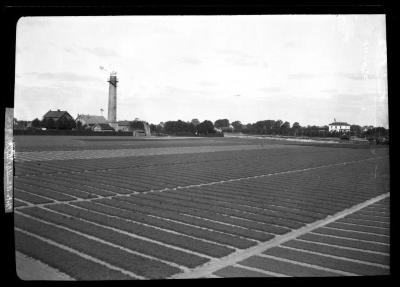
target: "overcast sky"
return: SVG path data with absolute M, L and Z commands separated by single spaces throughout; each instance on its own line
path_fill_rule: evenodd
M 81 17 L 22 17 L 17 26 L 15 96 L 15 115 L 17 119 L 30 120 L 41 117 L 49 110 L 67 110 L 74 118 L 79 113 L 101 115 L 100 108 L 104 109 L 103 115 L 107 118 L 108 90 L 107 79 L 110 73 L 98 68 L 102 66 L 110 71 L 115 70 L 119 79 L 117 91 L 117 120 L 132 120 L 137 117 L 152 123 L 178 119 L 189 121 L 194 118 L 214 121 L 221 118 L 228 118 L 231 122 L 237 120 L 246 123 L 269 119 L 293 122 L 297 121 L 302 125 L 327 125 L 334 119 L 352 124 L 382 126 L 388 127 L 386 36 L 384 15 L 266 15 L 262 16 L 165 16 Z

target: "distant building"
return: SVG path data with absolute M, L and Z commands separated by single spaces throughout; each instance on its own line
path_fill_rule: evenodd
M 133 136 L 146 136 L 146 134 L 145 130 L 141 130 L 143 129 L 139 130 L 133 130 Z
M 120 131 L 128 131 L 133 133 L 133 136 L 150 136 L 151 134 L 150 127 L 148 123 L 144 121 L 142 121 L 137 118 L 132 122 L 128 121 L 118 121 L 115 130 Z
M 49 110 L 43 117 L 43 121 L 44 120 L 52 119 L 55 123 L 56 122 L 61 119 L 74 120 L 72 116 L 66 111 L 61 111 L 58 109 L 57 111 L 53 111 Z
M 118 125 L 117 130 L 120 131 L 131 131 L 130 122 L 128 121 L 118 121 Z
M 103 116 L 91 115 L 78 114 L 77 118 L 75 120 L 76 124 L 77 122 L 81 122 L 82 126 L 86 125 L 87 127 L 92 128 L 93 128 L 94 125 L 99 124 L 106 124 L 107 122 L 107 121 Z
M 348 123 L 344 122 L 336 122 L 336 121 L 330 124 L 329 125 L 329 132 L 346 132 L 344 133 L 350 132 L 350 125 Z
M 107 123 L 98 123 L 94 125 L 93 124 L 92 130 L 95 131 L 103 132 L 110 131 L 114 131 L 114 129 Z

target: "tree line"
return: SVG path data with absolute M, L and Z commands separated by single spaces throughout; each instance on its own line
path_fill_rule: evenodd
M 254 123 L 250 123 L 245 125 L 239 121 L 235 121 L 230 124 L 235 132 L 240 132 L 250 134 L 263 134 L 272 135 L 295 136 L 315 137 L 319 136 L 326 137 L 335 137 L 343 135 L 344 132 L 333 131 L 329 132 L 329 125 L 319 126 L 313 125 L 301 126 L 298 122 L 294 122 L 292 126 L 288 121 L 276 120 L 264 120 L 262 121 L 258 121 Z M 389 130 L 382 127 L 364 126 L 364 127 L 357 125 L 350 125 L 350 130 L 349 135 L 361 137 L 380 136 L 388 137 L 389 133 Z M 223 122 L 225 128 L 228 126 L 226 118 Z M 231 131 L 231 129 L 226 129 L 226 131 Z
M 337 137 L 343 135 L 343 132 L 329 132 L 329 125 L 319 126 L 313 125 L 301 126 L 299 122 L 294 122 L 291 126 L 290 122 L 281 120 L 264 120 L 253 123 L 243 124 L 238 120 L 231 122 L 227 118 L 216 120 L 214 123 L 208 120 L 201 122 L 197 119 L 187 122 L 181 120 L 175 121 L 170 121 L 156 125 L 151 123 L 150 127 L 152 132 L 157 133 L 162 133 L 179 135 L 180 134 L 202 135 L 212 133 L 240 132 L 246 134 L 278 135 L 285 136 L 323 137 Z M 361 137 L 388 137 L 389 133 L 388 129 L 381 127 L 350 125 L 350 131 L 349 135 Z
M 197 118 L 190 121 L 182 121 L 182 120 L 162 122 L 158 124 L 150 124 L 150 129 L 153 134 L 161 134 L 195 136 L 219 135 L 223 133 L 236 132 L 247 134 L 276 135 L 287 136 L 322 137 L 337 137 L 343 134 L 339 132 L 329 132 L 329 125 L 319 126 L 312 125 L 302 126 L 297 121 L 291 125 L 289 121 L 275 120 L 263 120 L 252 123 L 244 124 L 237 120 L 232 122 L 226 119 L 219 119 L 214 122 L 207 120 L 200 122 Z M 64 118 L 57 121 L 49 119 L 40 120 L 36 118 L 30 124 L 31 128 L 41 128 L 67 130 L 76 129 L 80 130 L 86 128 L 79 122 Z M 350 135 L 361 137 L 389 137 L 389 130 L 381 127 L 350 125 Z M 19 129 L 26 129 L 29 125 L 29 121 L 19 121 L 14 118 L 14 128 Z M 134 129 L 144 129 L 143 122 L 139 120 L 129 121 L 130 127 Z
M 76 123 L 73 119 L 69 119 L 62 117 L 64 118 L 58 119 L 60 120 L 55 121 L 51 118 L 43 119 L 45 120 L 40 120 L 36 117 L 29 125 L 29 121 L 19 121 L 16 119 L 14 119 L 14 129 L 25 129 L 29 128 L 38 129 L 44 128 L 48 129 L 67 130 L 76 129 L 80 122 Z
M 189 136 L 196 135 L 206 135 L 204 136 L 213 135 L 217 135 L 218 133 L 214 126 L 213 122 L 206 120 L 202 122 L 196 119 L 195 119 L 190 122 L 186 122 L 181 120 L 173 121 L 168 121 L 164 123 L 161 123 L 157 125 L 153 124 L 150 124 L 150 129 L 152 133 L 163 133 L 173 135 L 185 135 Z

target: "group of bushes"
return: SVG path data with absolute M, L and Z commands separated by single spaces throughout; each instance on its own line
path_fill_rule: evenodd
M 51 118 L 45 119 L 41 121 L 40 120 L 36 118 L 36 119 L 32 121 L 32 127 L 35 128 L 45 128 L 51 130 L 51 129 L 62 130 L 71 130 L 75 128 L 76 128 L 76 124 L 74 120 L 72 119 L 68 119 L 64 117 L 63 117 L 56 121 L 55 121 Z
M 191 122 L 185 122 L 181 120 L 176 121 L 169 121 L 165 122 L 162 126 L 160 125 L 155 125 L 151 124 L 150 126 L 152 133 L 164 133 L 169 135 L 182 136 L 223 136 L 223 133 L 220 133 L 215 130 L 214 125 L 211 121 L 207 120 L 199 123 Z

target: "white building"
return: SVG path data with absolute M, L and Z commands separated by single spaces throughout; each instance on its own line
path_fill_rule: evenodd
M 329 132 L 346 132 L 344 133 L 350 132 L 350 125 L 348 123 L 344 122 L 336 122 L 336 121 L 330 124 L 329 125 Z
M 108 124 L 106 123 L 96 123 L 98 124 L 94 124 L 92 128 L 93 131 L 100 132 L 114 131 L 114 128 Z
M 114 127 L 113 124 L 110 124 L 115 130 L 120 131 L 126 131 L 133 132 L 133 136 L 150 136 L 151 134 L 150 127 L 148 123 L 144 121 L 142 121 L 137 118 L 134 120 L 143 124 L 143 128 L 139 128 L 134 126 L 132 126 L 130 121 L 118 121 Z

